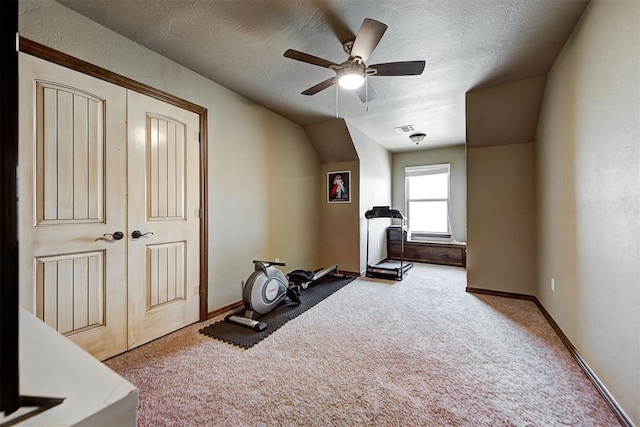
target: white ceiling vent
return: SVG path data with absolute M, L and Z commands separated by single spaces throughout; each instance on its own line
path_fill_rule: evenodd
M 415 127 L 413 124 L 409 124 L 407 125 L 406 125 L 395 127 L 394 128 L 396 131 L 397 132 L 401 134 L 413 132 L 417 129 Z

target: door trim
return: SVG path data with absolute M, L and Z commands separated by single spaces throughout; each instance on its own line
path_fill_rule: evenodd
M 200 139 L 200 202 L 202 213 L 200 220 L 200 286 L 199 290 L 200 302 L 199 317 L 201 321 L 207 320 L 208 310 L 208 182 L 207 164 L 208 144 L 208 109 L 155 88 L 110 71 L 28 39 L 20 36 L 19 51 L 88 75 L 123 87 L 195 113 L 199 115 Z

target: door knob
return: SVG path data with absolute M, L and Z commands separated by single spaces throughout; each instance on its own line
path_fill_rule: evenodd
M 151 234 L 155 234 L 152 232 L 142 233 L 138 230 L 134 230 L 132 233 L 132 237 L 133 239 L 137 239 L 146 235 Z
M 105 236 L 110 236 L 114 239 L 112 240 L 121 240 L 124 236 L 123 232 L 119 231 L 117 231 L 112 234 L 110 233 L 106 233 L 102 235 Z

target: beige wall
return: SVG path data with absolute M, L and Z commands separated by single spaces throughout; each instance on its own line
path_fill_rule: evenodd
M 200 105 L 208 109 L 209 147 L 209 296 L 208 307 L 212 310 L 241 299 L 240 285 L 254 269 L 250 260 L 279 258 L 288 264 L 286 270 L 303 267 L 309 269 L 320 268 L 320 162 L 303 128 L 191 71 L 125 38 L 50 0 L 20 1 L 19 31 L 22 36 Z
M 338 264 L 341 271 L 358 273 L 360 263 L 359 234 L 359 194 L 360 170 L 359 161 L 351 161 L 322 164 L 320 178 L 323 182 L 322 186 L 323 190 L 320 196 L 322 224 L 322 245 L 321 258 L 323 267 Z M 350 182 L 351 203 L 327 203 L 328 184 L 327 177 L 328 172 L 351 171 Z
M 537 147 L 538 229 L 538 279 L 536 295 L 591 367 L 636 424 L 640 424 L 640 115 L 640 1 L 599 1 L 592 1 L 549 74 L 538 131 Z M 549 288 L 552 276 L 555 280 L 555 293 Z
M 367 220 L 363 214 L 374 206 L 391 206 L 391 155 L 387 150 L 376 143 L 353 125 L 348 124 L 349 131 L 360 160 L 360 206 L 359 210 L 360 232 L 360 271 L 366 271 L 367 246 L 369 251 L 369 264 L 375 264 L 386 257 L 386 230 L 392 221 L 384 219 L 370 220 L 370 231 L 369 244 L 367 245 Z
M 405 176 L 404 167 L 409 166 L 451 163 L 450 175 L 450 219 L 453 239 L 462 242 L 466 241 L 466 154 L 464 145 L 452 147 L 429 149 L 419 151 L 396 153 L 392 154 L 392 193 L 393 207 L 406 214 L 405 197 Z
M 493 87 L 472 90 L 466 94 L 467 150 L 467 286 L 514 293 L 533 294 L 535 288 L 536 274 L 534 146 L 535 136 L 546 77 L 539 76 Z
M 493 147 L 467 149 L 467 286 L 471 287 L 533 295 L 535 287 L 535 243 L 534 162 L 534 143 L 505 145 Z
M 325 122 L 305 127 L 305 131 L 314 147 L 322 164 L 320 176 L 322 188 L 319 198 L 321 209 L 321 233 L 322 237 L 321 258 L 323 267 L 338 264 L 341 271 L 359 274 L 360 270 L 360 233 L 358 220 L 360 207 L 360 162 L 346 123 L 343 119 L 333 119 Z M 350 203 L 328 203 L 328 172 L 351 171 L 349 187 Z

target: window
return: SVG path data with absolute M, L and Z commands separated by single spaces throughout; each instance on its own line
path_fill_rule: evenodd
M 449 186 L 450 164 L 438 164 L 423 166 L 405 167 L 405 178 L 406 188 L 405 192 L 406 204 L 406 215 L 408 219 L 408 226 L 413 237 L 451 237 L 449 217 Z

